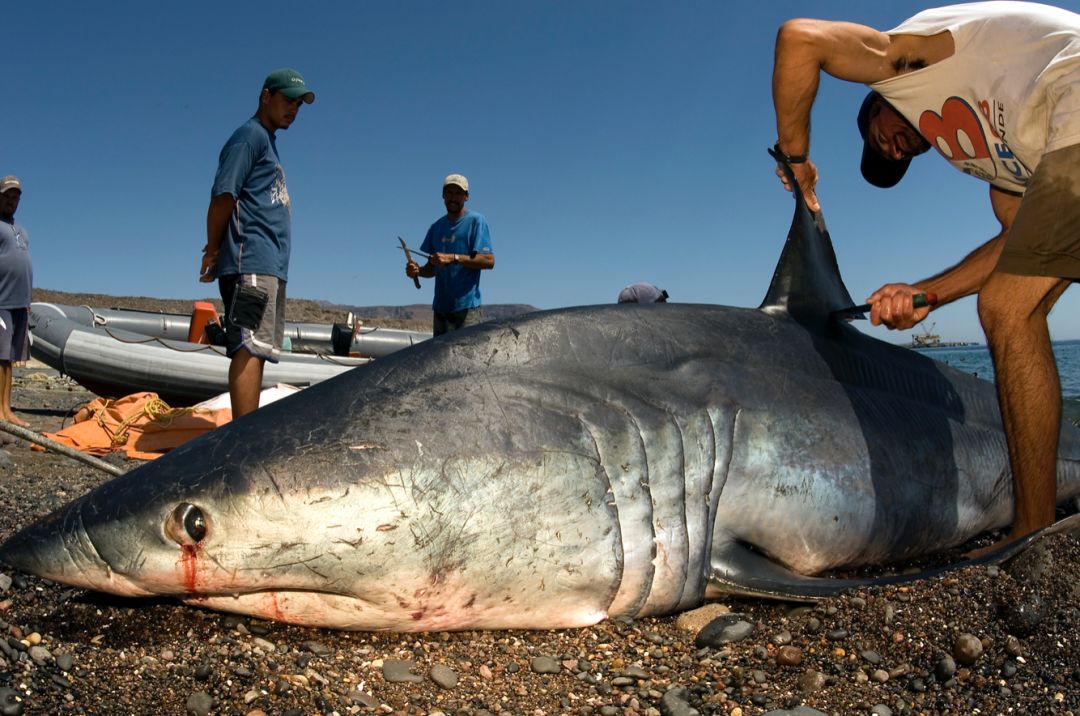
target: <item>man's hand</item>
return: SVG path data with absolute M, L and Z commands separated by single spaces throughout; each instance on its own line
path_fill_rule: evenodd
M 208 246 L 204 246 L 199 278 L 200 282 L 210 283 L 215 280 L 214 270 L 218 256 L 218 251 L 211 251 Z
M 414 261 L 407 261 L 405 271 L 408 278 L 415 279 L 420 276 L 420 266 Z
M 913 296 L 925 291 L 910 284 L 894 283 L 884 285 L 872 294 L 866 301 L 872 305 L 870 320 L 872 325 L 884 325 L 893 330 L 909 329 L 924 319 L 931 310 L 930 306 L 915 308 L 913 302 Z
M 814 163 L 808 159 L 807 161 L 787 165 L 792 171 L 803 193 L 804 198 L 810 210 L 815 212 L 820 211 L 820 205 L 815 191 L 818 178 L 818 172 Z M 782 166 L 778 165 L 775 172 L 787 190 L 791 191 L 792 187 Z

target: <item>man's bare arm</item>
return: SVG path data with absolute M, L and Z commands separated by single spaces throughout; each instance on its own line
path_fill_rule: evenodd
M 890 36 L 869 27 L 852 23 L 807 19 L 795 19 L 784 23 L 779 29 L 776 41 L 772 87 L 780 148 L 788 155 L 804 155 L 808 153 L 810 116 L 819 84 L 821 71 L 843 80 L 870 84 L 896 75 L 890 55 Z

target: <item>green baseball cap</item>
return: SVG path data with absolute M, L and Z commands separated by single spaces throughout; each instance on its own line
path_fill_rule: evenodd
M 314 103 L 315 95 L 305 84 L 303 77 L 296 70 L 289 68 L 281 68 L 272 72 L 266 77 L 263 87 L 271 92 L 280 92 L 285 96 L 291 99 L 302 98 L 306 104 Z

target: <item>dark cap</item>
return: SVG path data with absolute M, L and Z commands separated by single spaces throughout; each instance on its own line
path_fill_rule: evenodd
M 315 98 L 314 92 L 307 87 L 302 76 L 296 70 L 289 68 L 281 68 L 270 73 L 264 81 L 263 88 L 272 92 L 279 92 L 289 99 L 303 98 L 304 103 L 311 104 Z
M 882 188 L 892 188 L 902 179 L 912 159 L 911 155 L 899 160 L 893 160 L 881 155 L 867 140 L 868 127 L 872 108 L 876 99 L 887 102 L 877 91 L 871 91 L 864 100 L 860 108 L 857 118 L 857 124 L 864 143 L 860 167 L 862 175 L 870 184 Z

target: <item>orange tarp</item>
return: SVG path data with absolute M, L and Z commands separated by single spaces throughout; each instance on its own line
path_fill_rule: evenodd
M 230 421 L 233 416 L 229 407 L 212 408 L 196 406 L 191 408 L 171 408 L 153 392 L 140 392 L 116 400 L 96 399 L 81 408 L 74 416 L 72 425 L 55 433 L 44 433 L 45 437 L 83 452 L 100 456 L 122 450 L 132 458 L 153 459 L 189 440 Z

